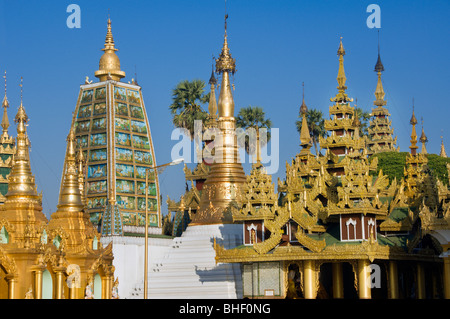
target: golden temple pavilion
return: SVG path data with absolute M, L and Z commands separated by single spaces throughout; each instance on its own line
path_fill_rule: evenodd
M 254 164 L 242 188 L 243 192 L 240 206 L 232 208 L 232 223 L 242 224 L 243 239 L 240 246 L 226 249 L 222 244 L 214 242 L 217 263 L 240 263 L 242 271 L 243 298 L 358 298 L 362 299 L 375 298 L 450 298 L 450 192 L 447 181 L 440 180 L 433 176 L 425 155 L 417 152 L 416 120 L 414 111 L 410 122 L 412 126 L 410 151 L 407 155 L 403 178 L 390 180 L 378 167 L 378 158 L 368 155 L 388 151 L 398 152 L 388 116 L 380 74 L 384 69 L 379 55 L 375 69 L 378 80 L 368 138 L 360 136 L 359 131 L 361 123 L 347 93 L 344 59 L 345 50 L 341 39 L 337 53 L 339 59 L 337 95 L 329 100 L 334 103 L 329 109 L 330 119 L 324 122 L 329 136 L 320 139 L 320 146 L 326 150 L 325 155 L 313 155 L 310 151 L 311 143 L 306 118 L 307 107 L 304 100 L 300 109 L 303 123 L 300 138 L 301 151 L 286 166 L 286 178 L 278 181 L 276 193 L 274 183 L 260 162 Z
M 57 210 L 48 221 L 42 210 L 42 194 L 38 193 L 34 176 L 31 171 L 29 154 L 30 142 L 27 133 L 28 118 L 22 100 L 15 117 L 17 128 L 17 135 L 15 139 L 8 134 L 9 123 L 7 113 L 8 104 L 6 94 L 3 103 L 4 111 L 2 122 L 3 132 L 2 139 L 3 153 L 9 155 L 13 152 L 13 158 L 2 157 L 5 168 L 10 170 L 7 176 L 7 191 L 4 197 L 4 202 L 0 207 L 1 240 L 0 247 L 0 299 L 58 299 L 111 298 L 114 285 L 114 269 L 112 261 L 111 245 L 103 247 L 99 241 L 100 235 L 89 219 L 83 203 L 83 198 L 79 183 L 79 176 L 83 165 L 76 156 L 75 137 L 72 130 L 67 138 L 68 152 Z

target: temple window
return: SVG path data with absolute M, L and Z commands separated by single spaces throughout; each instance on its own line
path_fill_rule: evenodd
M 356 227 L 357 221 L 350 218 L 345 223 L 346 227 L 347 235 L 348 240 L 355 239 L 356 239 Z M 350 234 L 353 234 L 352 239 L 350 235 Z
M 98 240 L 96 236 L 95 236 L 93 240 L 93 247 L 92 245 L 93 250 L 97 250 L 98 248 Z
M 60 248 L 61 240 L 62 240 L 60 236 L 58 235 L 54 238 L 53 243 L 58 250 Z
M 48 240 L 48 236 L 45 230 L 46 229 L 44 229 L 41 236 L 41 244 L 47 244 Z
M 3 244 L 7 244 L 9 241 L 9 235 L 4 226 L 3 226 L 1 230 L 0 231 L 0 243 Z

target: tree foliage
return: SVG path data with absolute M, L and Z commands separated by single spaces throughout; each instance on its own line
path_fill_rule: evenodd
M 378 166 L 377 171 L 372 173 L 373 175 L 377 175 L 380 169 L 382 169 L 384 174 L 388 176 L 391 183 L 395 177 L 399 182 L 404 176 L 404 167 L 406 167 L 406 157 L 409 152 L 385 152 L 372 155 L 369 159 L 371 162 L 376 156 L 378 159 Z M 438 179 L 446 185 L 448 185 L 448 176 L 447 163 L 450 163 L 450 158 L 445 158 L 435 154 L 427 154 L 426 156 L 428 160 L 427 164 L 430 170 L 432 175 Z
M 178 128 L 183 128 L 188 130 L 191 140 L 194 136 L 194 120 L 200 120 L 205 121 L 208 115 L 208 113 L 202 109 L 202 104 L 209 103 L 209 93 L 205 93 L 205 82 L 201 80 L 192 80 L 194 81 L 183 80 L 173 89 L 172 96 L 172 104 L 168 107 L 173 115 L 173 124 Z
M 359 133 L 361 137 L 365 135 L 368 135 L 368 129 L 371 116 L 369 112 L 364 111 L 362 108 L 356 107 L 355 109 L 357 113 L 357 115 L 360 121 L 361 125 L 360 130 L 359 128 Z
M 371 173 L 376 176 L 382 168 L 383 174 L 388 176 L 391 183 L 395 177 L 399 182 L 403 178 L 404 170 L 406 164 L 406 160 L 407 152 L 383 152 L 381 153 L 377 153 L 373 155 L 368 159 L 371 161 L 376 157 L 378 158 L 378 164 L 377 171 Z
M 323 114 L 320 110 L 313 109 L 309 109 L 306 114 L 307 118 L 307 123 L 310 134 L 316 153 L 316 154 L 320 154 L 319 153 L 318 145 L 320 136 L 325 137 L 328 131 L 325 130 Z M 302 123 L 302 114 L 299 114 L 299 120 L 296 121 L 296 127 L 299 134 L 301 133 Z
M 261 146 L 263 147 L 264 142 L 268 143 L 271 137 L 270 133 L 270 129 L 272 125 L 271 119 L 265 119 L 265 113 L 261 107 L 257 106 L 247 106 L 249 107 L 241 108 L 236 118 L 236 127 L 238 128 L 247 129 L 251 128 L 255 129 L 252 133 L 256 134 L 256 130 L 263 128 L 267 129 L 266 140 L 261 139 Z M 256 136 L 251 136 L 252 132 L 248 130 L 247 130 L 245 138 L 244 145 L 245 149 L 248 154 L 254 154 L 255 150 L 256 150 L 255 145 L 250 144 L 250 138 L 254 137 L 256 142 Z M 240 136 L 238 136 L 238 140 L 242 140 Z

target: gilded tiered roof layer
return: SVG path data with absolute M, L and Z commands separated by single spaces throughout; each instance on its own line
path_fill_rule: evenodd
M 338 52 L 340 59 L 340 68 L 338 78 L 338 95 L 332 100 L 337 102 L 330 110 L 331 120 L 326 121 L 326 128 L 333 133 L 328 139 L 321 139 L 321 146 L 327 148 L 325 156 L 312 156 L 305 138 L 302 142 L 302 149 L 290 163 L 286 163 L 286 180 L 278 180 L 278 197 L 274 192 L 274 187 L 269 176 L 265 175 L 263 167 L 253 168 L 244 187 L 246 199 L 241 207 L 233 210 L 233 221 L 239 223 L 262 221 L 267 235 L 264 239 L 232 249 L 226 249 L 218 243 L 214 244 L 217 262 L 305 261 L 309 260 L 326 261 L 349 261 L 359 259 L 402 260 L 440 261 L 438 255 L 443 249 L 439 244 L 435 246 L 437 253 L 431 253 L 429 249 L 419 247 L 425 233 L 429 234 L 438 229 L 448 229 L 450 220 L 450 190 L 440 182 L 434 183 L 424 155 L 416 152 L 417 137 L 415 133 L 416 118 L 412 116 L 411 153 L 407 157 L 404 177 L 400 180 L 394 179 L 391 183 L 382 170 L 378 170 L 378 158 L 368 161 L 369 155 L 366 149 L 362 152 L 355 150 L 364 149 L 363 139 L 349 135 L 339 136 L 332 131 L 341 130 L 351 131 L 355 126 L 354 109 L 348 103 L 349 99 L 345 94 L 345 74 L 343 70 L 343 57 L 345 51 L 341 42 Z M 350 242 L 344 239 L 342 220 L 355 223 L 354 218 L 368 222 L 364 239 Z M 375 122 L 390 125 L 386 118 L 389 112 L 384 108 L 382 87 L 380 82 L 376 94 L 377 100 L 373 115 L 382 117 Z M 353 147 L 354 151 L 339 156 L 332 151 L 336 146 Z M 378 72 L 383 69 L 380 58 L 376 67 Z M 286 238 L 287 228 L 291 231 L 290 239 Z M 338 168 L 341 174 L 335 174 Z M 372 129 L 376 132 L 376 124 Z
M 390 114 L 386 107 L 385 107 L 387 103 L 385 99 L 385 94 L 381 78 L 381 73 L 385 70 L 380 58 L 380 54 L 378 54 L 378 58 L 375 67 L 375 72 L 377 72 L 377 84 L 375 94 L 376 99 L 374 102 L 375 108 L 372 108 L 371 114 L 372 118 L 370 121 L 368 129 L 367 152 L 370 155 L 377 153 L 384 152 L 399 151 L 399 147 L 395 146 L 397 142 L 397 137 L 393 137 L 394 131 L 392 127 L 392 123 L 389 118 Z
M 330 119 L 325 120 L 324 127 L 329 132 L 329 136 L 319 138 L 321 148 L 329 149 L 333 153 L 336 155 L 342 155 L 354 152 L 358 152 L 364 148 L 365 144 L 365 138 L 360 138 L 359 133 L 359 127 L 360 123 L 354 107 L 349 104 L 354 100 L 348 97 L 346 91 L 347 87 L 345 84 L 347 80 L 344 69 L 344 59 L 345 51 L 341 39 L 338 51 L 339 61 L 338 78 L 337 76 L 338 86 L 338 92 L 335 97 L 330 99 L 334 103 L 329 109 Z

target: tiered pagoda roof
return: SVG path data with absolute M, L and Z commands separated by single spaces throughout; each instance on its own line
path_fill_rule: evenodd
M 339 67 L 337 80 L 338 82 L 338 92 L 335 97 L 329 100 L 336 103 L 329 108 L 330 119 L 325 120 L 325 129 L 329 132 L 329 136 L 324 138 L 321 136 L 319 140 L 321 148 L 329 149 L 334 155 L 341 156 L 355 152 L 360 152 L 365 146 L 365 138 L 361 138 L 359 135 L 359 129 L 360 123 L 355 108 L 349 104 L 354 100 L 348 97 L 346 91 L 347 87 L 345 84 L 347 80 L 344 69 L 344 60 L 345 50 L 342 43 L 342 37 L 337 54 L 339 57 Z M 341 166 L 338 173 L 342 173 L 342 168 Z
M 265 173 L 263 167 L 253 167 L 245 185 L 247 202 L 243 203 L 242 208 L 233 210 L 233 222 L 243 223 L 244 241 L 238 248 L 227 249 L 215 242 L 216 262 L 243 262 L 247 263 L 277 261 L 303 262 L 312 261 L 327 262 L 365 260 L 407 260 L 438 261 L 442 246 L 422 244 L 425 235 L 437 230 L 448 228 L 450 220 L 450 190 L 441 183 L 434 183 L 426 164 L 423 154 L 417 154 L 415 127 L 417 120 L 412 116 L 413 133 L 411 137 L 411 153 L 408 158 L 404 178 L 399 181 L 395 179 L 390 183 L 389 178 L 380 169 L 377 175 L 377 157 L 369 163 L 367 151 L 360 152 L 359 147 L 364 148 L 358 133 L 358 122 L 354 116 L 354 108 L 349 105 L 350 100 L 345 93 L 345 75 L 343 71 L 343 56 L 345 52 L 341 42 L 338 52 L 340 59 L 340 68 L 338 78 L 339 92 L 333 100 L 337 103 L 329 109 L 334 118 L 325 123 L 332 134 L 331 139 L 321 141 L 321 146 L 327 148 L 326 156 L 314 156 L 310 154 L 306 131 L 301 133 L 302 150 L 286 167 L 286 177 L 284 181 L 278 180 L 278 200 L 274 197 L 272 180 Z M 378 88 L 376 110 L 382 112 L 384 94 Z M 340 154 L 336 151 L 340 147 L 349 151 Z M 380 72 L 382 66 L 380 60 L 376 68 Z M 424 233 L 420 225 L 430 227 Z M 336 168 L 343 170 L 336 175 Z M 346 132 L 340 136 L 336 132 Z

